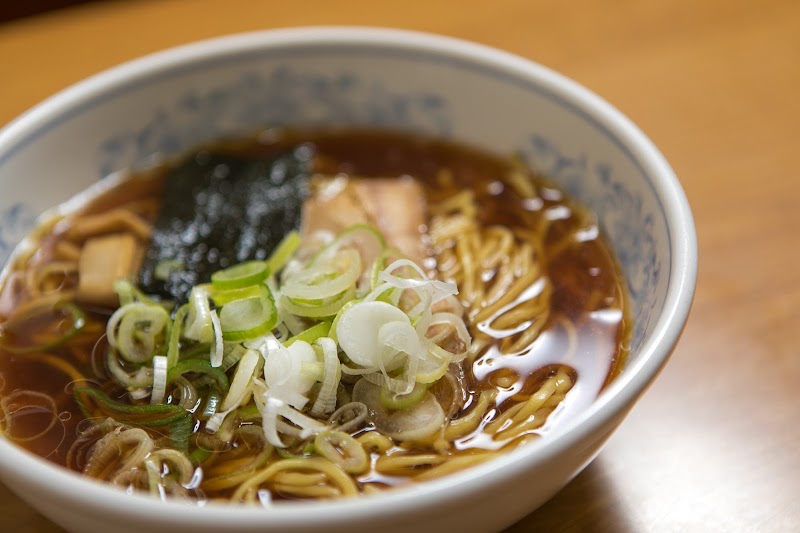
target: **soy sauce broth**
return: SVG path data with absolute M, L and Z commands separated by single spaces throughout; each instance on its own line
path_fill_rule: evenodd
M 546 274 L 552 284 L 551 313 L 539 337 L 522 354 L 501 354 L 498 342 L 485 349 L 465 371 L 467 398 L 456 418 L 471 411 L 481 391 L 493 387 L 499 389 L 495 416 L 515 403 L 515 399 L 532 393 L 560 365 L 567 365 L 577 384 L 539 432 L 544 433 L 586 407 L 624 368 L 631 325 L 623 277 L 602 231 L 565 248 L 563 235 L 580 230 L 592 216 L 573 204 L 558 187 L 542 178 L 534 178 L 540 199 L 535 203 L 520 198 L 499 179 L 510 167 L 510 160 L 454 143 L 399 134 L 357 130 L 328 132 L 268 132 L 258 138 L 219 143 L 204 150 L 253 155 L 272 154 L 289 147 L 302 145 L 315 152 L 315 168 L 319 173 L 382 177 L 411 176 L 422 182 L 429 202 L 441 201 L 468 187 L 474 191 L 482 225 L 531 226 L 544 217 L 553 217 L 544 245 Z M 19 445 L 58 464 L 67 465 L 67 452 L 79 431 L 88 425 L 73 398 L 74 381 L 70 367 L 85 375 L 113 399 L 126 402 L 127 393 L 112 381 L 104 361 L 107 347 L 104 337 L 105 323 L 112 310 L 85 307 L 87 329 L 67 344 L 39 353 L 21 355 L 0 351 L 0 396 L 7 399 L 18 391 L 37 391 L 53 398 L 54 406 L 21 397 L 5 404 L 4 423 L 6 435 Z M 157 201 L 169 165 L 144 172 L 88 201 L 80 211 L 96 213 L 131 201 Z M 25 262 L 43 264 L 51 260 L 61 234 L 69 227 L 69 217 L 40 230 L 41 244 L 37 252 L 19 257 L 10 270 L 24 275 Z M 479 431 L 457 440 L 455 454 L 493 446 Z M 5 281 L 6 297 L 21 303 L 25 295 L 15 295 L 13 272 Z M 361 481 L 391 485 L 397 481 L 370 472 Z M 443 184 L 441 170 L 445 168 L 453 180 Z M 25 327 L 14 330 L 16 336 L 25 337 Z M 497 377 L 513 376 L 498 386 Z M 425 267 L 435 271 L 433 258 Z M 399 445 L 394 451 L 409 451 Z M 564 324 L 572 324 L 569 335 Z M 37 325 L 29 324 L 31 334 Z M 53 365 L 52 358 L 63 363 Z

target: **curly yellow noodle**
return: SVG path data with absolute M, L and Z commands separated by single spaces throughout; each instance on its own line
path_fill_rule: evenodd
M 367 483 L 363 485 L 362 490 L 363 494 L 368 495 L 374 494 L 378 494 L 383 492 L 383 488 L 379 485 L 372 483 Z
M 394 444 L 391 439 L 375 431 L 370 431 L 372 432 L 365 433 L 357 437 L 356 439 L 367 452 L 384 453 L 393 447 Z
M 578 333 L 574 323 L 562 317 L 558 320 L 558 324 L 563 328 L 567 336 L 567 346 L 566 353 L 567 357 L 571 356 L 577 350 L 578 340 Z
M 78 269 L 78 265 L 77 261 L 65 261 L 51 261 L 37 269 L 28 269 L 25 274 L 25 287 L 31 296 L 37 296 L 43 294 L 52 293 L 63 288 L 66 279 L 71 275 L 77 275 Z
M 386 456 L 381 456 L 375 461 L 374 470 L 382 474 L 407 474 L 409 470 L 416 468 L 439 464 L 445 461 L 447 457 L 443 455 L 435 454 L 426 454 L 414 453 L 416 454 L 400 455 L 398 454 Z
M 451 457 L 445 462 L 421 473 L 414 478 L 420 481 L 438 478 L 485 462 L 498 456 L 498 452 L 482 452 L 473 454 Z
M 485 429 L 488 433 L 495 434 L 502 430 L 509 420 L 513 419 L 518 421 L 522 421 L 535 414 L 544 404 L 555 392 L 557 387 L 556 375 L 547 380 L 532 397 L 525 402 L 517 404 L 508 409 L 493 421 L 486 425 Z
M 180 484 L 185 485 L 189 484 L 194 473 L 194 467 L 186 455 L 175 449 L 166 448 L 152 452 L 144 463 L 153 462 L 158 466 L 157 470 L 161 471 L 161 465 L 165 463 L 170 467 L 170 472 L 175 473 Z
M 288 485 L 280 483 L 275 483 L 272 487 L 273 492 L 296 497 L 309 498 L 335 498 L 343 496 L 338 489 L 327 485 L 302 486 Z
M 336 496 L 354 496 L 358 494 L 357 486 L 350 476 L 346 474 L 343 470 L 331 462 L 322 458 L 315 457 L 300 459 L 281 459 L 256 472 L 239 486 L 231 497 L 231 501 L 244 501 L 253 504 L 257 499 L 257 491 L 261 485 L 271 480 L 277 473 L 287 471 L 316 471 L 324 473 L 328 481 L 336 485 L 339 490 Z
M 456 243 L 456 254 L 462 270 L 462 276 L 461 283 L 458 284 L 460 293 L 465 300 L 472 302 L 476 300 L 480 297 L 474 278 L 477 270 L 475 264 L 470 244 L 473 236 L 473 233 L 465 233 Z
M 542 426 L 549 415 L 564 398 L 566 393 L 572 388 L 573 383 L 563 366 L 556 374 L 550 378 L 527 400 L 511 407 L 485 427 L 486 432 L 494 435 L 495 440 L 503 440 L 514 439 L 527 432 Z
M 56 259 L 68 261 L 78 261 L 80 257 L 81 251 L 80 247 L 75 244 L 65 240 L 61 240 L 55 245 L 53 253 Z
M 512 426 L 506 429 L 502 432 L 496 435 L 496 439 L 512 440 L 534 430 L 542 427 L 547 420 L 548 417 L 559 403 L 563 400 L 563 396 L 554 396 L 546 402 L 545 406 L 527 419 Z
M 501 369 L 495 374 L 494 381 L 495 385 L 503 389 L 508 389 L 514 385 L 518 381 L 519 377 L 512 371 L 506 368 L 505 369 Z
M 456 282 L 460 290 L 459 297 L 469 304 L 473 341 L 467 360 L 472 361 L 495 341 L 477 328 L 477 324 L 486 323 L 494 329 L 503 330 L 522 329 L 521 333 L 505 339 L 500 345 L 504 353 L 519 353 L 532 343 L 540 334 L 549 317 L 551 289 L 549 281 L 543 277 L 539 262 L 542 257 L 543 225 L 535 231 L 519 232 L 500 226 L 479 227 L 476 217 L 477 210 L 473 191 L 465 191 L 431 206 L 432 219 L 430 224 L 432 241 L 437 251 L 437 261 L 442 277 Z M 520 181 L 520 171 L 515 170 L 511 179 L 520 194 L 534 194 L 535 190 L 526 177 Z M 543 290 L 529 298 L 524 293 L 540 280 L 544 280 Z
M 524 165 L 521 161 L 517 161 L 517 165 L 503 176 L 505 182 L 514 189 L 519 196 L 526 199 L 535 197 L 537 194 L 534 184 L 527 173 L 524 169 Z
M 531 287 L 536 282 L 539 277 L 538 272 L 528 272 L 516 278 L 515 282 L 502 294 L 493 301 L 484 301 L 485 306 L 481 306 L 474 316 L 475 322 L 481 322 L 490 318 L 504 307 L 513 303 L 523 292 Z
M 204 467 L 204 472 L 207 476 L 202 485 L 203 489 L 210 492 L 228 489 L 238 485 L 251 477 L 256 470 L 265 464 L 271 454 L 271 448 L 250 458 L 243 465 L 233 468 L 229 468 L 231 461 L 215 465 L 216 469 L 210 472 Z M 213 473 L 221 471 L 223 466 L 227 469 L 221 473 Z
M 465 189 L 457 193 L 442 201 L 429 206 L 430 213 L 434 215 L 442 215 L 461 212 L 468 218 L 472 218 L 476 214 L 474 190 Z
M 444 431 L 444 438 L 448 441 L 452 441 L 475 431 L 479 426 L 488 409 L 494 406 L 495 399 L 498 393 L 496 389 L 489 389 L 481 392 L 477 402 L 473 409 L 467 414 L 449 422 Z
M 489 238 L 479 251 L 479 255 L 482 257 L 481 264 L 483 268 L 488 269 L 496 267 L 507 257 L 513 252 L 514 237 L 512 232 L 507 228 L 500 226 L 492 226 L 486 229 L 486 233 Z
M 208 474 L 212 476 L 229 474 L 233 472 L 236 472 L 251 465 L 256 457 L 262 455 L 260 453 L 259 453 L 242 457 L 238 457 L 223 461 L 218 461 L 209 466 L 204 465 L 204 471 Z
M 280 472 L 274 476 L 274 483 L 300 487 L 305 486 L 318 485 L 324 483 L 326 479 L 325 474 L 320 472 L 314 473 L 286 472 Z

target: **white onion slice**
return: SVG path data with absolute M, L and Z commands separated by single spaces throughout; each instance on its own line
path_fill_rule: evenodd
M 336 333 L 340 346 L 352 362 L 364 367 L 373 367 L 388 363 L 393 354 L 385 360 L 387 354 L 384 350 L 379 338 L 379 331 L 382 325 L 395 321 L 410 324 L 410 319 L 403 311 L 385 302 L 377 301 L 357 303 L 343 312 L 337 325 Z
M 256 369 L 260 356 L 258 351 L 249 349 L 242 357 L 237 364 L 237 368 L 229 389 L 219 409 L 220 412 L 227 412 L 239 406 L 246 394 Z
M 273 337 L 274 343 L 271 338 L 267 343 L 267 355 L 264 368 L 264 380 L 268 388 L 270 396 L 277 398 L 298 409 L 302 409 L 308 401 L 306 395 L 316 381 L 313 377 L 306 376 L 301 371 L 303 363 L 312 363 L 317 362 L 317 357 L 313 349 L 307 342 L 298 340 L 287 348 Z
M 331 414 L 334 410 L 336 406 L 336 393 L 341 377 L 341 371 L 340 362 L 338 358 L 336 343 L 331 339 L 327 337 L 322 337 L 316 340 L 316 344 L 322 348 L 323 354 L 324 373 L 322 384 L 310 412 L 312 416 L 318 417 Z
M 300 270 L 285 279 L 281 289 L 282 295 L 292 299 L 321 300 L 334 297 L 355 284 L 361 274 L 361 260 L 359 254 L 354 250 L 342 250 L 339 254 Z
M 211 310 L 210 317 L 214 338 L 214 342 L 211 343 L 210 352 L 210 363 L 212 367 L 220 367 L 222 364 L 224 353 L 222 331 L 220 320 L 216 310 Z
M 167 370 L 167 357 L 158 355 L 153 357 L 153 386 L 150 403 L 154 405 L 163 403 L 166 390 Z
M 262 415 L 262 427 L 265 437 L 269 443 L 276 447 L 284 448 L 285 446 L 278 433 L 278 428 L 283 425 L 278 417 L 282 417 L 296 425 L 299 429 L 299 434 L 300 438 L 306 438 L 330 428 L 328 426 L 295 410 L 280 399 L 273 397 L 268 390 L 263 395 L 261 401 L 257 401 L 257 405 Z
M 427 392 L 422 402 L 408 409 L 402 409 L 390 412 L 382 406 L 380 399 L 380 387 L 362 378 L 353 388 L 353 401 L 364 403 L 370 412 L 370 418 L 378 431 L 387 435 L 398 441 L 415 441 L 424 439 L 432 435 L 441 429 L 445 422 L 445 415 L 442 408 L 432 393 Z
M 206 288 L 202 286 L 195 286 L 190 293 L 190 303 L 189 312 L 186 321 L 186 326 L 183 332 L 184 337 L 201 342 L 210 342 L 213 338 L 213 327 L 211 321 L 211 312 Z
M 378 274 L 378 278 L 399 288 L 406 289 L 412 289 L 429 288 L 433 290 L 433 304 L 451 295 L 458 294 L 458 289 L 455 283 L 441 281 L 428 278 L 424 271 L 415 263 L 407 259 L 398 259 Z M 411 267 L 420 277 L 420 279 L 404 278 L 393 275 L 391 272 L 403 267 Z

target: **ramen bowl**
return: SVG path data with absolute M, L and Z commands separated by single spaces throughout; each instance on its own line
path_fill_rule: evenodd
M 590 406 L 544 437 L 478 466 L 438 479 L 368 496 L 334 501 L 276 504 L 267 508 L 211 503 L 201 506 L 131 494 L 53 465 L 0 437 L 0 478 L 9 488 L 51 520 L 74 532 L 162 530 L 176 532 L 261 531 L 314 532 L 438 530 L 493 531 L 510 525 L 546 501 L 589 464 L 666 363 L 687 319 L 695 284 L 697 258 L 695 233 L 689 206 L 676 177 L 658 150 L 628 119 L 593 93 L 555 72 L 519 57 L 465 41 L 404 31 L 363 28 L 301 28 L 230 36 L 180 47 L 119 66 L 62 91 L 6 126 L 0 133 L 0 261 L 5 263 L 17 243 L 34 227 L 39 216 L 116 170 L 147 166 L 153 155 L 174 156 L 206 142 L 278 126 L 305 128 L 352 127 L 386 129 L 451 139 L 501 154 L 515 153 L 594 212 L 620 263 L 628 288 L 634 320 L 628 364 Z

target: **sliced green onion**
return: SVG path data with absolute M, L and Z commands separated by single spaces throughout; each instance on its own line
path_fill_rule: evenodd
M 96 389 L 88 387 L 76 387 L 74 391 L 75 400 L 85 417 L 89 419 L 104 419 L 110 417 L 118 422 L 136 427 L 149 428 L 168 428 L 173 447 L 182 451 L 186 451 L 193 426 L 192 417 L 188 411 L 179 405 L 162 404 L 150 405 L 128 405 L 111 400 L 106 394 Z
M 117 351 L 110 347 L 107 351 L 107 368 L 116 381 L 125 387 L 130 392 L 141 390 L 152 386 L 153 382 L 152 368 L 145 366 L 139 366 L 133 370 L 125 370 L 119 360 Z
M 261 416 L 258 406 L 254 403 L 249 403 L 245 406 L 241 406 L 237 411 L 238 415 L 242 421 L 253 421 L 260 420 Z
M 300 303 L 310 300 L 316 301 L 334 298 L 355 285 L 361 272 L 361 260 L 359 254 L 353 250 L 344 250 L 335 256 L 311 264 L 289 276 L 281 287 L 281 294 L 293 300 L 302 300 Z
M 308 401 L 307 393 L 322 375 L 322 369 L 317 370 L 312 366 L 306 366 L 306 372 L 303 371 L 304 365 L 311 364 L 319 364 L 319 360 L 315 351 L 311 345 L 302 341 L 295 342 L 287 348 L 283 346 L 273 337 L 266 342 L 266 359 L 264 367 L 264 380 L 272 396 L 297 409 L 302 409 Z
M 314 443 L 314 448 L 317 453 L 340 467 L 346 472 L 350 474 L 361 474 L 367 471 L 370 465 L 369 457 L 360 443 L 348 434 L 341 431 L 331 430 L 320 432 L 315 438 Z
M 150 361 L 158 348 L 162 338 L 169 338 L 168 331 L 171 324 L 167 311 L 162 307 L 141 302 L 134 302 L 119 308 L 113 313 L 108 322 L 106 330 L 109 344 L 118 350 L 121 356 L 128 361 L 135 363 L 142 363 Z
M 359 253 L 364 265 L 371 265 L 375 258 L 381 256 L 386 246 L 383 236 L 375 227 L 367 224 L 356 224 L 340 232 L 334 240 L 318 252 L 311 260 L 312 264 L 320 260 L 324 260 L 334 255 L 338 255 L 342 249 L 354 249 Z
M 384 344 L 380 342 L 379 331 L 387 323 L 398 322 L 410 326 L 409 317 L 401 310 L 385 302 L 371 301 L 351 306 L 347 311 L 343 312 L 336 329 L 336 333 L 340 347 L 354 363 L 364 367 L 380 366 L 380 360 L 386 365 L 394 354 L 386 353 L 383 349 Z
M 302 362 L 300 369 L 300 374 L 303 378 L 307 378 L 312 379 L 315 381 L 321 382 L 324 378 L 325 368 L 324 363 L 317 361 L 313 362 Z
M 170 302 L 160 302 L 153 299 L 145 294 L 129 281 L 124 279 L 119 279 L 114 282 L 113 287 L 118 296 L 120 303 L 120 307 L 137 301 L 148 305 L 155 305 L 163 307 L 167 310 L 171 310 L 174 305 Z
M 338 343 L 338 338 L 337 331 L 340 320 L 345 311 L 346 311 L 354 305 L 362 301 L 358 299 L 353 299 L 344 304 L 335 316 L 331 324 L 328 336 Z
M 209 303 L 209 293 L 210 285 L 206 284 L 202 284 L 192 288 L 190 295 L 189 309 L 183 334 L 186 338 L 205 343 L 211 342 L 214 338 L 213 327 L 211 320 L 211 311 Z
M 63 301 L 57 303 L 52 307 L 44 308 L 37 306 L 20 316 L 14 316 L 0 328 L 0 348 L 7 352 L 17 354 L 23 354 L 37 352 L 45 352 L 62 345 L 74 337 L 82 330 L 86 323 L 86 317 L 82 310 L 72 303 Z M 7 333 L 13 331 L 15 325 L 29 320 L 40 313 L 62 312 L 69 321 L 66 331 L 60 332 L 57 338 L 37 344 L 22 346 L 8 341 Z M 56 326 L 61 329 L 62 325 L 60 320 Z
M 167 358 L 164 356 L 157 356 L 159 355 L 153 357 L 153 387 L 151 393 L 151 404 L 159 404 L 163 403 L 164 398 L 166 391 L 166 387 L 168 378 L 167 367 Z
M 155 268 L 154 273 L 155 279 L 163 281 L 167 280 L 171 275 L 173 273 L 185 270 L 185 265 L 182 261 L 175 259 L 168 259 L 158 262 Z
M 380 388 L 366 379 L 362 379 L 353 386 L 352 401 L 364 403 L 370 411 L 370 420 L 378 431 L 398 441 L 416 441 L 428 438 L 440 431 L 446 421 L 446 416 L 441 406 L 432 393 L 428 391 L 420 403 L 407 409 L 389 410 L 384 408 L 380 400 Z
M 178 361 L 180 353 L 180 337 L 184 327 L 185 320 L 189 311 L 189 304 L 185 304 L 179 308 L 175 315 L 168 342 L 167 351 L 167 369 L 173 368 Z
M 219 306 L 223 306 L 233 301 L 260 296 L 261 290 L 259 285 L 254 285 L 237 289 L 219 291 L 215 290 L 210 293 L 210 296 L 215 305 Z
M 199 359 L 187 359 L 179 362 L 167 371 L 166 382 L 170 383 L 180 376 L 189 373 L 194 373 L 203 374 L 212 378 L 219 392 L 223 393 L 227 391 L 229 387 L 229 382 L 226 373 L 219 368 L 212 367 L 210 361 Z
M 214 289 L 224 291 L 238 289 L 259 284 L 267 278 L 270 272 L 269 264 L 264 261 L 247 261 L 216 272 L 211 277 L 211 282 Z
M 199 466 L 209 458 L 214 452 L 210 450 L 203 448 L 198 447 L 193 450 L 189 455 L 189 459 L 194 466 Z
M 220 407 L 220 412 L 227 412 L 238 407 L 247 392 L 261 356 L 257 350 L 250 349 L 244 355 L 238 363 L 234 377 L 230 387 Z
M 301 239 L 297 231 L 292 231 L 286 234 L 267 260 L 270 273 L 278 273 L 286 264 L 301 244 Z
M 202 420 L 207 420 L 213 416 L 218 410 L 219 405 L 222 400 L 221 393 L 212 389 L 207 396 L 204 403 L 201 413 L 199 417 Z
M 219 314 L 223 340 L 228 341 L 243 341 L 258 337 L 270 332 L 277 323 L 277 312 L 270 290 L 264 285 L 259 285 L 259 292 L 258 296 L 244 298 L 232 301 L 223 306 Z
M 263 403 L 258 407 L 262 414 L 262 425 L 266 439 L 271 444 L 277 448 L 282 448 L 286 447 L 280 439 L 278 435 L 278 418 L 282 417 L 300 428 L 300 438 L 304 439 L 317 434 L 328 429 L 328 426 L 294 409 L 281 400 L 272 397 L 266 392 Z
M 315 343 L 323 353 L 324 372 L 321 386 L 317 394 L 317 397 L 310 411 L 311 416 L 320 417 L 324 415 L 329 415 L 335 410 L 336 404 L 336 394 L 341 378 L 341 367 L 336 342 L 327 337 L 321 337 Z
M 246 352 L 247 350 L 243 345 L 236 343 L 229 343 L 224 346 L 224 356 L 219 368 L 221 370 L 225 372 L 236 364 Z
M 292 314 L 310 318 L 321 318 L 335 316 L 342 308 L 345 305 L 355 297 L 355 287 L 352 286 L 334 300 L 320 305 L 314 305 L 307 303 L 298 303 L 285 295 L 281 297 L 281 304 L 285 310 Z
M 209 347 L 209 343 L 198 343 L 194 342 L 190 344 L 188 342 L 185 348 L 180 350 L 179 359 L 205 359 L 208 357 Z
M 330 320 L 325 320 L 286 340 L 284 346 L 289 346 L 295 342 L 301 340 L 311 344 L 315 342 L 319 338 L 328 336 L 332 324 Z
M 214 341 L 210 344 L 209 351 L 209 358 L 212 367 L 220 367 L 224 356 L 224 341 L 221 323 L 216 309 L 211 311 L 211 320 L 214 337 Z
M 430 384 L 439 380 L 446 372 L 452 360 L 451 354 L 432 342 L 427 342 L 426 346 L 429 350 L 425 357 L 420 358 L 415 374 L 415 378 L 418 383 Z
M 382 386 L 380 390 L 380 402 L 383 407 L 390 410 L 407 409 L 415 406 L 422 402 L 428 389 L 428 384 L 416 383 L 411 392 L 407 394 L 400 394 L 390 391 L 386 386 Z

